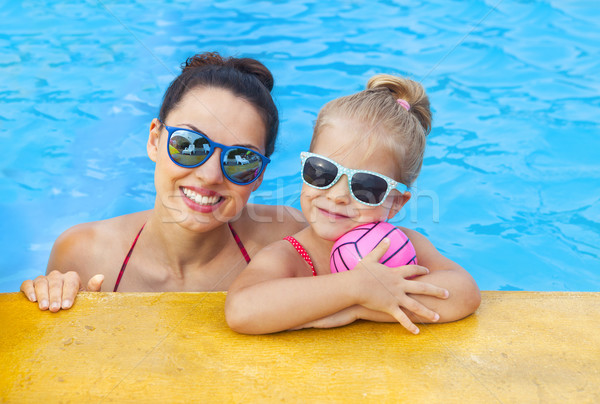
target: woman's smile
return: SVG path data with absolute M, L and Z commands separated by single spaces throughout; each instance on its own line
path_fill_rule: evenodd
M 210 190 L 198 188 L 193 189 L 185 187 L 180 187 L 181 192 L 183 195 L 183 199 L 187 206 L 196 211 L 203 213 L 209 213 L 215 211 L 220 205 L 224 201 L 224 197 L 218 193 Z

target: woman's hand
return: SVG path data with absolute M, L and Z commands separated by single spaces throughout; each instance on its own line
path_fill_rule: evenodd
M 394 268 L 386 267 L 378 262 L 386 252 L 389 246 L 389 240 L 385 239 L 358 264 L 353 271 L 362 271 L 362 281 L 358 289 L 359 304 L 371 310 L 387 313 L 393 317 L 410 332 L 418 334 L 419 330 L 404 312 L 401 307 L 433 323 L 439 320 L 439 315 L 408 295 L 427 295 L 442 299 L 446 299 L 450 296 L 447 290 L 425 282 L 407 279 L 417 276 L 428 274 L 429 270 L 424 267 L 416 265 L 410 265 Z
M 61 309 L 68 309 L 72 306 L 76 296 L 79 291 L 100 291 L 102 283 L 104 279 L 104 275 L 94 275 L 88 282 L 84 289 L 79 274 L 76 272 L 71 271 L 64 274 L 55 270 L 46 275 L 39 276 L 33 280 L 27 280 L 23 282 L 20 289 L 31 302 L 38 302 L 40 310 L 49 310 L 54 313 Z

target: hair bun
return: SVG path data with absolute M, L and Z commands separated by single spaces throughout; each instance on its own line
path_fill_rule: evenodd
M 271 73 L 262 63 L 257 60 L 249 58 L 230 58 L 228 61 L 232 66 L 238 70 L 248 74 L 254 75 L 270 92 L 273 88 L 274 84 L 274 80 Z
M 243 73 L 251 75 L 255 77 L 267 88 L 269 92 L 273 90 L 274 82 L 273 77 L 269 70 L 260 62 L 254 59 L 248 58 L 233 58 L 235 57 L 224 58 L 217 52 L 206 52 L 189 57 L 182 66 L 183 72 L 198 68 L 203 68 L 211 66 L 222 67 L 230 67 Z
M 225 60 L 216 52 L 204 52 L 206 53 L 197 54 L 193 56 L 188 58 L 184 64 L 182 64 L 182 71 L 185 72 L 192 69 L 197 68 L 208 66 L 225 66 Z
M 410 107 L 408 112 L 413 114 L 419 121 L 424 130 L 425 135 L 428 135 L 431 129 L 432 117 L 429 99 L 422 85 L 410 79 L 386 74 L 373 75 L 366 85 L 368 90 L 386 89 L 390 91 L 396 102 L 400 99 L 407 101 Z M 400 105 L 401 108 L 406 109 Z

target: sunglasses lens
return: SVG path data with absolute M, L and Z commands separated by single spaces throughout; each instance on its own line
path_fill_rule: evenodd
M 210 153 L 210 145 L 207 139 L 199 134 L 190 131 L 182 130 L 177 130 L 171 134 L 169 145 L 169 153 L 172 159 L 180 165 L 190 167 L 198 165 L 202 163 Z
M 223 160 L 223 169 L 228 178 L 233 182 L 239 184 L 248 184 L 255 180 L 260 174 L 264 165 L 263 161 L 260 155 L 252 150 L 240 148 L 228 149 Z
M 361 201 L 370 204 L 379 204 L 383 199 L 387 191 L 388 184 L 383 178 L 367 173 L 356 173 L 352 178 L 351 186 L 354 196 Z
M 318 188 L 323 188 L 329 186 L 336 178 L 338 171 L 337 167 L 329 161 L 314 156 L 306 159 L 303 171 L 303 179 L 309 184 Z

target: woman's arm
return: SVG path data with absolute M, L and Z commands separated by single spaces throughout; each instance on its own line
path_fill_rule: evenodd
M 31 302 L 38 302 L 39 309 L 54 312 L 71 307 L 79 290 L 99 291 L 105 275 L 93 275 L 94 260 L 89 259 L 89 253 L 94 247 L 94 230 L 88 223 L 72 227 L 60 235 L 54 243 L 47 266 L 46 275 L 41 275 L 33 280 L 27 280 L 23 282 L 20 289 Z
M 438 315 L 408 295 L 429 295 L 443 300 L 447 295 L 447 290 L 419 281 L 407 280 L 406 278 L 427 273 L 427 269 L 419 266 L 408 266 L 397 268 L 388 268 L 377 262 L 385 253 L 390 243 L 382 243 L 366 257 L 361 262 L 360 268 L 342 273 L 322 275 L 315 277 L 298 275 L 304 271 L 310 273 L 305 263 L 287 242 L 279 241 L 262 250 L 234 282 L 228 293 L 225 309 L 227 321 L 231 328 L 241 333 L 258 334 L 275 332 L 294 328 L 339 312 L 354 305 L 361 305 L 373 310 L 387 313 L 412 332 L 417 334 L 418 330 L 399 307 L 403 307 L 430 321 L 436 321 Z

